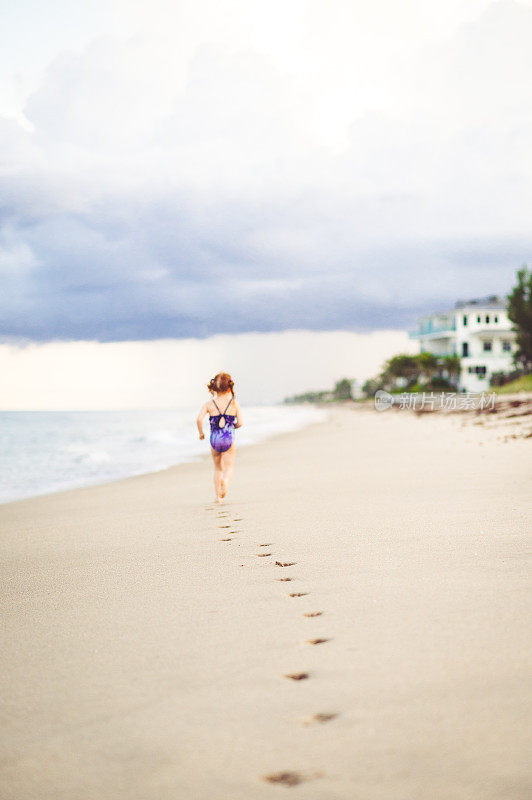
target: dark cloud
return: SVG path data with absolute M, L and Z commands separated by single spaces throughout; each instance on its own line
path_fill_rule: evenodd
M 329 255 L 325 246 L 320 250 L 321 266 L 316 268 L 317 252 L 293 262 L 281 249 L 275 262 L 271 251 L 262 258 L 259 249 L 250 245 L 249 237 L 254 231 L 254 216 L 245 225 L 248 235 L 231 241 L 225 232 L 218 237 L 207 227 L 204 236 L 197 218 L 186 221 L 171 207 L 158 203 L 136 208 L 129 204 L 130 225 L 116 224 L 111 208 L 107 219 L 85 215 L 57 215 L 22 227 L 11 220 L 9 237 L 3 239 L 4 251 L 23 242 L 24 251 L 13 251 L 14 261 L 26 259 L 27 267 L 12 273 L 8 292 L 0 300 L 2 337 L 25 337 L 40 341 L 55 339 L 96 339 L 102 341 L 175 337 L 204 337 L 214 334 L 306 328 L 312 330 L 346 329 L 359 331 L 383 328 L 407 328 L 432 305 L 452 304 L 457 298 L 475 295 L 480 288 L 490 292 L 506 292 L 524 255 L 532 253 L 532 243 L 521 240 L 470 241 L 396 242 L 364 249 L 349 242 L 345 253 Z M 232 225 L 226 209 L 219 212 L 226 220 L 229 231 L 242 230 L 246 208 L 232 209 L 236 223 Z M 276 225 L 290 224 L 280 217 Z

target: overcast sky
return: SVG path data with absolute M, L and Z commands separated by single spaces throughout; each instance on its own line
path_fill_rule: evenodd
M 401 328 L 411 326 L 417 314 L 465 296 L 508 291 L 516 269 L 531 255 L 532 9 L 530 2 L 478 0 L 348 0 L 234 1 L 43 3 L 22 0 L 2 14 L 3 75 L 0 138 L 2 192 L 0 248 L 2 271 L 1 334 L 41 341 L 60 339 L 125 340 L 207 336 L 224 332 Z
M 3 9 L 0 37 L 0 336 L 3 343 L 75 341 L 116 342 L 291 331 L 405 331 L 424 313 L 451 305 L 458 299 L 509 291 L 518 267 L 531 259 L 532 2 L 509 0 L 237 0 L 93 0 L 86 2 L 20 0 Z

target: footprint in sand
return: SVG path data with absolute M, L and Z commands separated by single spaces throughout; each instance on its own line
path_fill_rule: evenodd
M 309 594 L 309 592 L 297 592 L 293 593 L 290 593 L 289 596 L 292 597 L 300 597 L 305 596 Z
M 309 718 L 303 721 L 303 725 L 324 724 L 333 720 L 337 718 L 340 715 L 337 713 L 315 713 Z
M 307 640 L 307 643 L 313 645 L 317 645 L 331 641 L 331 639 L 329 638 L 313 638 L 315 639 L 311 639 Z
M 285 567 L 292 566 L 296 564 L 296 562 L 283 562 L 277 561 L 276 560 L 275 565 L 281 567 Z
M 232 541 L 232 537 L 227 537 L 229 538 L 221 538 L 217 540 L 220 541 L 225 542 Z
M 282 786 L 292 787 L 308 781 L 322 777 L 322 773 L 303 774 L 298 772 L 286 771 L 275 773 L 269 775 L 263 776 L 263 780 L 270 783 L 284 785 Z
M 219 528 L 223 528 L 225 529 L 230 528 L 230 525 L 220 525 Z
M 272 546 L 272 543 L 266 543 L 264 544 L 260 544 L 257 546 L 262 547 L 267 547 Z
M 234 518 L 233 520 L 234 522 L 241 521 L 244 519 L 242 518 Z
M 273 554 L 271 553 L 259 553 L 255 555 L 258 557 L 269 557 Z
M 282 582 L 292 581 L 294 579 L 290 577 L 283 577 L 281 578 L 276 579 L 277 581 Z
M 322 611 L 318 611 L 316 612 L 307 612 L 303 614 L 303 616 L 308 617 L 316 617 L 322 615 L 323 613 Z
M 284 675 L 284 677 L 295 681 L 299 681 L 304 680 L 310 678 L 309 673 L 303 672 L 295 672 L 297 673 L 292 673 Z

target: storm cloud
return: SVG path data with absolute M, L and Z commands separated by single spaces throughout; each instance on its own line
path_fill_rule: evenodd
M 409 36 L 363 11 L 364 3 L 300 3 L 300 16 L 285 21 L 285 49 L 262 47 L 250 32 L 233 29 L 243 4 L 234 3 L 231 33 L 191 42 L 190 32 L 146 30 L 129 37 L 98 36 L 80 51 L 62 51 L 47 67 L 40 86 L 27 97 L 20 119 L 0 117 L 0 335 L 6 340 L 80 340 L 116 341 L 294 329 L 359 331 L 411 327 L 418 315 L 468 297 L 509 291 L 517 268 L 531 256 L 532 28 L 532 7 L 506 0 L 474 4 L 478 11 L 451 27 L 444 38 L 434 39 L 429 28 L 413 28 Z M 419 21 L 423 4 L 414 4 L 413 19 Z M 282 19 L 282 10 L 273 4 L 271 14 Z

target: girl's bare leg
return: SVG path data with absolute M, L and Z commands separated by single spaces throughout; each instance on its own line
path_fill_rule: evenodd
M 222 477 L 225 490 L 223 496 L 225 496 L 234 471 L 234 465 L 236 450 L 234 443 L 229 449 L 222 454 Z
M 216 502 L 221 503 L 225 494 L 223 481 L 222 464 L 222 458 L 223 454 L 218 452 L 211 448 L 211 453 L 214 464 L 214 485 L 216 497 Z

